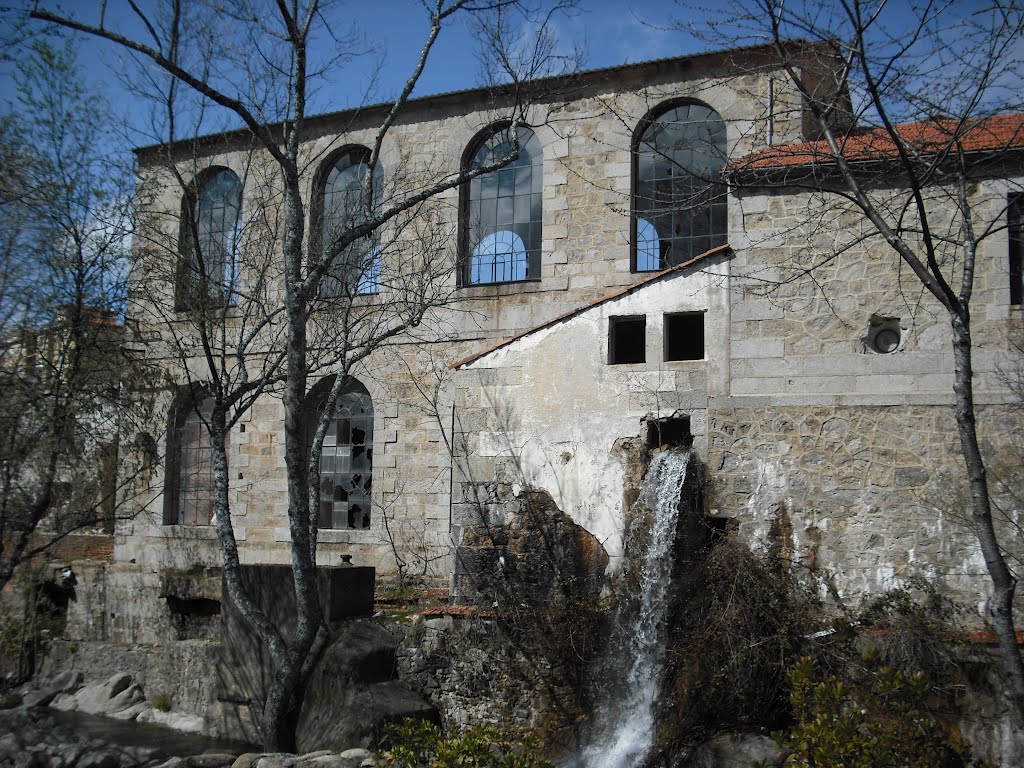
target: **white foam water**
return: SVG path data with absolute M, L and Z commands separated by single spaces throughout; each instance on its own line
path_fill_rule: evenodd
M 656 455 L 645 477 L 640 502 L 627 535 L 627 544 L 647 540 L 647 546 L 632 554 L 628 545 L 624 573 L 637 575 L 635 599 L 623 599 L 608 646 L 613 656 L 605 661 L 604 701 L 599 702 L 590 734 L 590 742 L 571 763 L 578 768 L 634 768 L 640 764 L 653 743 L 655 706 L 665 651 L 665 631 L 672 571 L 672 555 L 682 490 L 690 457 L 689 451 L 668 450 Z M 650 531 L 641 530 L 649 525 Z

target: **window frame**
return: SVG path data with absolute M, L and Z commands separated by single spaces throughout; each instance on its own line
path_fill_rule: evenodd
M 225 166 L 212 166 L 196 176 L 182 197 L 174 305 L 176 312 L 233 306 L 239 273 L 239 244 L 241 237 L 244 190 L 242 180 L 233 169 Z M 204 190 L 224 174 L 230 174 L 234 184 L 235 199 L 234 204 L 235 214 L 229 235 L 222 227 L 219 235 L 230 242 L 230 251 L 225 251 L 222 263 L 208 264 L 207 255 L 196 249 L 196 239 L 203 239 L 202 226 L 203 215 L 201 207 Z M 202 274 L 210 291 L 204 296 L 202 290 L 199 266 L 195 261 L 198 256 L 203 262 Z M 216 267 L 219 275 L 211 275 L 211 267 Z
M 208 426 L 202 414 L 202 409 L 214 400 L 205 386 L 198 386 L 180 388 L 173 401 L 168 418 L 163 501 L 163 525 L 193 528 L 207 528 L 213 525 L 216 500 L 215 480 L 212 467 L 213 449 Z M 207 443 L 203 448 L 209 452 L 210 470 L 208 491 L 211 503 L 207 522 L 198 522 L 201 518 L 197 510 L 193 510 L 195 522 L 186 522 L 187 514 L 183 507 L 181 480 L 183 442 L 181 437 L 189 420 L 193 417 L 199 421 L 199 428 L 205 432 Z M 230 447 L 230 432 L 225 434 L 225 450 Z
M 360 159 L 349 163 L 346 168 L 362 165 L 368 166 L 373 151 L 363 145 L 349 144 L 336 149 L 321 165 L 315 179 L 311 223 L 311 253 L 321 256 L 326 246 L 325 230 L 328 220 L 327 190 L 330 179 L 340 162 L 347 158 L 360 157 Z M 338 269 L 347 267 L 346 259 L 340 253 L 333 265 L 325 274 L 320 287 L 320 297 L 327 300 L 347 297 L 374 296 L 380 294 L 382 258 L 378 234 L 374 232 L 366 237 L 375 255 L 376 262 L 370 273 L 376 273 L 364 290 L 363 282 L 368 277 L 362 274 L 354 290 L 347 291 L 348 280 L 331 273 Z M 383 186 L 383 167 L 379 159 L 373 169 L 374 205 L 379 203 Z M 333 280 L 339 286 L 339 290 L 326 290 Z M 349 250 L 357 244 L 351 243 Z
M 318 509 L 311 511 L 316 514 L 318 531 L 372 531 L 373 487 L 373 459 L 376 415 L 372 395 L 364 384 L 354 376 L 349 375 L 339 392 L 333 418 L 336 426 L 341 417 L 340 413 L 348 396 L 363 399 L 366 406 L 367 423 L 362 444 L 350 442 L 344 444 L 352 448 L 361 444 L 364 450 L 367 477 L 363 483 L 361 496 L 365 497 L 366 509 L 362 510 L 364 525 L 352 525 L 350 516 L 347 525 L 335 525 L 333 519 L 334 509 L 331 510 L 331 525 L 325 525 L 324 500 L 322 496 L 324 488 L 324 467 L 323 444 L 321 448 L 320 496 Z M 308 472 L 315 432 L 328 397 L 337 377 L 332 375 L 323 378 L 310 389 L 303 404 L 304 434 L 304 454 Z M 362 473 L 330 471 L 330 476 L 353 475 Z M 332 503 L 338 500 L 333 499 L 338 485 L 332 481 L 331 491 Z M 336 442 L 336 446 L 342 446 L 342 442 Z M 353 510 L 347 509 L 349 516 Z M 349 502 L 348 498 L 340 501 Z
M 631 147 L 630 230 L 630 269 L 632 273 L 654 273 L 685 262 L 701 253 L 726 243 L 728 239 L 728 187 L 724 175 L 728 150 L 727 125 L 720 113 L 708 104 L 692 98 L 683 98 L 663 102 L 651 110 L 636 126 Z M 672 242 L 668 253 L 661 251 L 662 238 L 658 238 L 658 267 L 650 269 L 641 269 L 638 244 L 638 223 L 642 220 L 648 223 L 657 232 L 654 222 L 643 217 L 639 205 L 641 186 L 640 170 L 641 150 L 648 132 L 664 116 L 682 107 L 696 107 L 709 111 L 709 117 L 718 121 L 714 133 L 721 132 L 721 144 L 715 144 L 714 151 L 721 154 L 718 173 L 722 180 L 707 185 L 713 199 L 706 206 L 721 206 L 720 213 L 716 214 L 714 209 L 709 210 L 708 234 L 699 236 L 690 235 L 687 239 L 691 241 L 704 236 L 710 245 L 707 249 L 697 252 L 692 251 L 692 247 L 679 258 L 670 257 Z M 721 216 L 721 232 L 715 229 L 715 216 Z M 676 215 L 680 209 L 673 205 L 671 215 Z M 673 203 L 677 195 L 674 185 L 672 191 Z M 700 178 L 691 172 L 691 178 Z M 707 119 L 700 122 L 707 125 Z M 678 238 L 664 238 L 670 241 Z
M 464 182 L 460 187 L 459 220 L 459 257 L 458 284 L 462 287 L 480 287 L 538 282 L 542 279 L 544 159 L 544 149 L 536 132 L 529 126 L 517 125 L 520 158 L 528 145 L 533 153 L 529 166 L 517 166 L 518 159 L 499 169 Z M 499 229 L 497 221 L 492 231 L 481 236 L 474 246 L 472 240 L 477 231 L 487 228 L 474 226 L 471 213 L 474 202 L 474 188 L 489 178 L 501 174 L 511 172 L 514 190 L 517 184 L 514 169 L 518 167 L 530 167 L 530 193 L 529 215 L 525 221 L 520 221 L 515 213 L 518 194 L 514 191 L 511 197 L 512 221 L 511 226 Z M 523 278 L 514 277 L 520 263 L 517 258 L 508 268 L 512 275 L 509 279 L 473 280 L 475 248 L 487 239 L 509 231 L 524 244 Z M 514 126 L 507 121 L 490 126 L 478 133 L 468 145 L 462 159 L 461 166 L 464 172 L 470 169 L 491 141 Z M 525 227 L 529 233 L 527 241 L 516 228 Z M 492 275 L 496 268 L 497 256 L 491 261 Z M 523 142 L 521 131 L 529 132 L 529 137 Z M 496 194 L 495 199 L 502 199 Z

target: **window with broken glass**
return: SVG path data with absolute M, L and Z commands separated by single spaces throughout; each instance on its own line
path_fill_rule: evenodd
M 327 529 L 368 529 L 371 524 L 371 503 L 373 448 L 373 408 L 370 395 L 358 381 L 351 380 L 347 388 L 339 396 L 334 415 L 324 436 L 320 462 L 320 492 L 319 527 Z M 307 414 L 308 443 L 311 447 L 319 416 L 323 411 L 324 404 L 330 385 L 322 382 L 312 393 L 312 405 Z

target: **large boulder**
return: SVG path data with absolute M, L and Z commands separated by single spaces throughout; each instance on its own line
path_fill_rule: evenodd
M 382 626 L 366 621 L 348 623 L 342 627 L 336 639 L 326 651 L 309 685 L 300 717 L 297 736 L 299 749 L 321 748 L 338 750 L 374 745 L 386 724 L 400 722 L 407 718 L 437 720 L 437 709 L 394 679 L 396 642 Z
M 74 693 L 57 694 L 50 703 L 51 708 L 66 711 L 74 710 L 97 715 L 113 715 L 145 701 L 145 696 L 141 688 L 133 682 L 131 676 L 125 673 L 117 673 L 104 682 L 85 686 Z
M 416 716 L 436 720 L 436 709 L 395 680 L 397 643 L 382 626 L 366 617 L 373 607 L 373 568 L 342 567 L 318 569 L 318 588 L 333 638 L 308 683 L 297 727 L 298 750 L 362 748 L 373 744 L 385 724 Z M 239 740 L 259 742 L 252 713 L 263 703 L 273 677 L 274 663 L 231 601 L 226 601 L 222 615 L 222 641 L 217 670 L 221 711 L 220 733 Z M 287 638 L 295 624 L 295 599 L 290 569 L 282 566 L 249 566 L 242 568 L 242 578 L 251 595 Z

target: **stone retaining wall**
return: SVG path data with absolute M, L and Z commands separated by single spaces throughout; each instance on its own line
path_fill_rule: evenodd
M 937 405 L 888 407 L 820 405 L 783 406 L 773 405 L 708 409 L 709 513 L 735 519 L 741 537 L 752 546 L 764 546 L 828 579 L 843 597 L 885 590 L 898 585 L 900 580 L 914 575 L 937 579 L 952 597 L 982 609 L 988 578 L 971 525 L 964 470 L 952 407 Z M 1024 480 L 1024 448 L 1019 439 L 1024 423 L 1024 412 L 1010 407 L 991 406 L 979 409 L 979 426 L 997 518 L 1002 512 L 1019 515 L 1019 491 Z M 1003 545 L 1013 552 L 1022 551 L 1016 517 L 1000 524 Z

